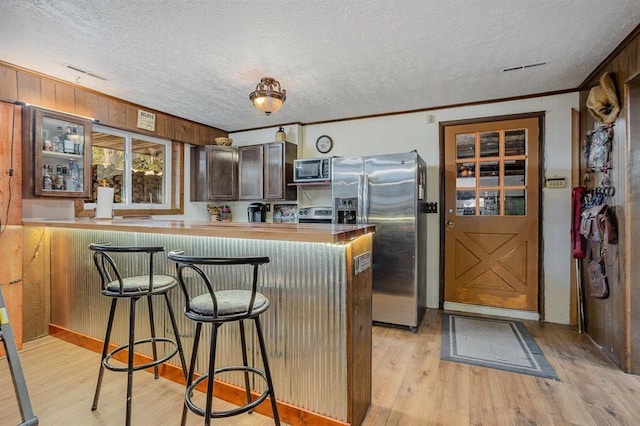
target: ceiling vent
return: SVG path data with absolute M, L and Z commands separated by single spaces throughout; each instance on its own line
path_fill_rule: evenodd
M 77 72 L 99 79 L 106 81 L 107 80 L 106 78 L 89 71 L 85 70 L 73 65 L 67 64 L 66 67 Z
M 502 69 L 502 72 L 506 72 L 522 70 L 527 69 L 544 66 L 544 65 L 548 64 L 548 61 L 544 61 L 540 62 L 529 64 L 511 67 L 505 68 Z

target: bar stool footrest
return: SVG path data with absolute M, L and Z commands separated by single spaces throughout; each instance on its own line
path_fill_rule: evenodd
M 154 361 L 153 360 L 146 363 L 132 366 L 132 371 L 137 371 L 157 366 L 167 361 L 177 354 L 179 351 L 178 345 L 176 341 L 165 337 L 156 337 L 154 338 L 148 338 L 134 341 L 134 346 L 149 343 L 157 343 L 162 342 L 171 344 L 175 348 L 166 355 Z M 127 372 L 128 368 L 126 365 L 120 366 L 109 364 L 109 362 L 113 356 L 121 351 L 129 348 L 129 344 L 124 344 L 109 352 L 105 357 L 102 363 L 108 370 L 119 372 Z
M 259 397 L 250 403 L 238 407 L 230 410 L 222 411 L 212 411 L 210 417 L 211 418 L 224 418 L 233 416 L 247 412 L 251 412 L 260 404 L 265 400 L 269 392 L 268 384 L 267 387 Z M 194 390 L 197 385 L 209 377 L 209 373 L 203 373 L 186 388 L 185 399 L 185 403 L 191 411 L 203 417 L 206 417 L 205 410 L 195 405 L 191 399 Z M 220 368 L 215 370 L 214 375 L 220 373 L 234 371 L 242 371 L 258 375 L 264 380 L 265 384 L 268 383 L 265 372 L 261 370 L 252 367 L 238 366 L 231 366 Z

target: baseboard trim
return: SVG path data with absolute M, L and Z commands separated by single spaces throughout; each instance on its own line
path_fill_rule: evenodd
M 452 302 L 444 302 L 444 310 L 449 311 L 453 311 L 486 315 L 521 319 L 526 320 L 539 321 L 540 317 L 539 313 L 535 312 L 519 310 L 501 308 L 467 304 Z
M 347 423 L 305 410 L 277 400 L 278 411 L 281 421 L 290 425 L 329 426 L 350 426 Z M 49 324 L 49 334 L 54 337 L 98 353 L 102 352 L 103 341 L 53 324 Z M 245 389 L 215 380 L 214 396 L 236 405 L 242 405 L 246 403 Z M 165 363 L 159 366 L 159 375 L 167 379 L 184 385 L 185 382 L 181 367 Z M 255 411 L 269 417 L 273 417 L 269 397 L 264 402 L 257 406 Z M 134 363 L 139 364 L 151 361 L 149 356 L 136 353 L 134 357 Z M 122 350 L 114 358 L 127 363 L 127 350 Z M 206 381 L 202 381 L 196 389 L 206 393 Z M 115 349 L 116 345 L 110 344 L 110 350 Z M 144 370 L 153 374 L 153 368 Z M 254 400 L 259 395 L 253 393 Z M 200 375 L 196 373 L 196 378 Z

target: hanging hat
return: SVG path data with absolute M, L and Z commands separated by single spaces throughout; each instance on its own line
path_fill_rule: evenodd
M 595 119 L 605 124 L 613 123 L 616 119 L 620 111 L 620 105 L 617 98 L 615 85 L 610 73 L 606 72 L 601 76 L 599 85 L 594 87 L 590 90 L 586 105 L 589 111 Z

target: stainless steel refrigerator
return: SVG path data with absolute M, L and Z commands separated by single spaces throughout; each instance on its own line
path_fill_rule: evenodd
M 334 158 L 332 164 L 332 195 L 334 211 L 333 223 L 376 224 L 376 231 L 373 238 L 373 322 L 408 327 L 415 331 L 420 323 L 426 306 L 426 214 L 422 213 L 426 180 L 426 165 L 416 151 L 406 153 L 346 158 Z

